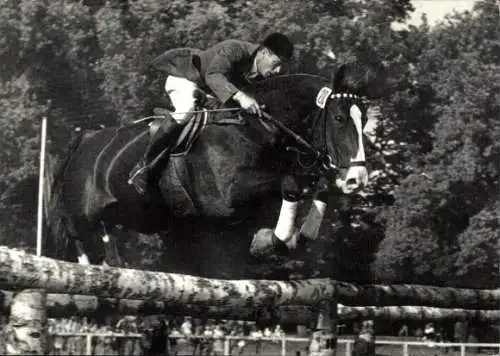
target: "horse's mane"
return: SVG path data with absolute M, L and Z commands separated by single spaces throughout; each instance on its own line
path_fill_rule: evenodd
M 319 75 L 304 73 L 286 74 L 275 76 L 258 81 L 248 85 L 242 90 L 256 97 L 258 102 L 265 105 L 269 113 L 291 124 L 297 123 L 303 118 L 307 116 L 315 107 L 316 97 L 320 89 L 326 86 L 338 93 L 347 93 L 362 96 L 369 94 L 369 76 L 364 65 L 356 61 L 341 64 L 335 71 L 332 80 Z
M 386 69 L 371 65 L 355 60 L 339 65 L 334 71 L 333 79 L 329 79 L 319 75 L 305 73 L 287 74 L 280 75 L 264 79 L 258 82 L 248 85 L 245 89 L 253 93 L 260 92 L 272 92 L 278 90 L 288 93 L 300 96 L 304 96 L 312 90 L 316 91 L 320 89 L 324 86 L 328 86 L 336 92 L 341 92 L 354 94 L 365 97 L 374 98 L 380 96 L 379 92 L 385 85 L 386 73 Z
M 313 87 L 320 87 L 329 83 L 328 79 L 319 75 L 304 73 L 296 73 L 292 74 L 284 74 L 266 78 L 260 81 L 252 83 L 245 87 L 244 89 L 251 93 L 266 92 L 272 92 L 277 90 L 285 92 L 291 92 L 306 93 Z
M 309 113 L 314 106 L 317 93 L 324 86 L 330 86 L 328 79 L 317 75 L 302 73 L 296 74 L 287 74 L 270 77 L 253 83 L 243 88 L 243 91 L 255 97 L 259 103 L 265 105 L 267 112 L 279 119 L 287 122 L 291 124 L 297 123 Z

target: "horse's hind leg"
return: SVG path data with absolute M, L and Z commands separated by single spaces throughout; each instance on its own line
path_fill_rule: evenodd
M 101 222 L 91 227 L 88 224 L 80 229 L 81 233 L 78 237 L 73 239 L 72 250 L 72 256 L 71 260 L 77 260 L 79 264 L 85 265 L 96 264 L 101 264 L 111 266 L 122 266 L 122 260 L 120 257 L 116 243 L 116 238 L 110 234 L 111 228 Z
M 74 240 L 77 257 L 77 260 L 79 264 L 84 265 L 90 265 L 90 262 L 88 256 L 85 252 L 84 248 L 83 247 L 83 243 L 79 240 Z
M 120 256 L 117 244 L 117 237 L 111 234 L 112 230 L 112 227 L 108 225 L 103 222 L 102 225 L 103 230 L 103 234 L 101 237 L 104 246 L 105 256 L 103 263 L 103 265 L 114 266 L 119 267 L 123 266 L 123 262 Z

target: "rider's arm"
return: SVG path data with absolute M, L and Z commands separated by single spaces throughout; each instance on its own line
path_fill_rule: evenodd
M 232 98 L 239 90 L 236 86 L 229 81 L 229 77 L 234 68 L 234 64 L 239 61 L 244 59 L 248 55 L 244 48 L 234 41 L 226 41 L 218 48 L 211 61 L 208 63 L 204 79 L 206 83 L 218 98 L 220 101 L 225 102 Z

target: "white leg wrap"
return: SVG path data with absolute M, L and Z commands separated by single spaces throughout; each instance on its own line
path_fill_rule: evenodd
M 291 202 L 283 199 L 279 217 L 274 233 L 281 241 L 286 242 L 293 237 L 293 235 L 295 228 L 295 218 L 296 220 L 298 202 Z
M 309 239 L 314 240 L 318 237 L 320 227 L 323 219 L 327 204 L 320 200 L 314 200 L 309 212 L 301 228 L 300 233 L 304 236 Z

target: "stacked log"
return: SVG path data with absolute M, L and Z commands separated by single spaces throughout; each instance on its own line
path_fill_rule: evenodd
M 166 314 L 200 314 L 206 316 L 219 313 L 226 319 L 256 319 L 264 317 L 256 314 L 256 310 L 268 309 L 270 318 L 284 323 L 287 305 L 310 306 L 308 310 L 295 315 L 305 316 L 301 323 L 306 324 L 313 320 L 318 320 L 316 333 L 321 333 L 318 345 L 311 341 L 310 348 L 311 355 L 317 349 L 330 355 L 336 354 L 336 324 L 338 320 L 385 319 L 441 320 L 446 319 L 491 321 L 499 319 L 500 289 L 486 290 L 465 289 L 416 285 L 359 285 L 327 279 L 316 279 L 281 281 L 273 280 L 234 280 L 210 279 L 187 275 L 98 266 L 87 266 L 50 259 L 0 247 L 0 286 L 5 289 L 32 289 L 10 298 L 7 293 L 3 293 L 3 307 L 12 309 L 11 320 L 7 329 L 7 353 L 14 354 L 29 352 L 43 355 L 46 351 L 46 325 L 47 311 L 72 310 L 73 315 L 116 311 L 121 314 L 132 314 L 158 312 Z M 348 305 L 367 305 L 377 305 L 377 307 L 353 307 Z M 62 294 L 49 296 L 48 301 L 45 292 Z M 338 303 L 347 305 L 339 308 Z
M 260 313 L 260 309 L 252 308 L 236 308 L 219 306 L 203 307 L 185 304 L 175 305 L 169 305 L 161 301 L 147 300 L 146 301 L 108 298 L 100 298 L 82 295 L 56 294 L 48 294 L 46 301 L 47 317 L 52 318 L 62 318 L 70 316 L 81 316 L 92 317 L 111 314 L 120 315 L 139 315 L 144 316 L 161 314 L 175 316 L 182 316 L 189 315 L 193 317 L 234 320 L 250 320 L 273 321 L 283 324 L 297 324 L 310 325 L 317 317 L 317 307 L 304 305 L 284 305 L 273 309 L 273 313 Z M 429 321 L 448 320 L 463 321 L 467 320 L 472 321 L 495 323 L 500 322 L 500 309 L 494 310 L 474 310 L 459 308 L 443 308 L 420 306 L 368 306 L 358 307 L 339 305 L 338 310 L 338 318 L 342 321 L 357 321 L 365 319 L 386 320 Z M 0 314 L 8 315 L 13 303 L 14 292 L 0 291 Z
M 159 301 L 169 305 L 196 305 L 201 307 L 254 308 L 260 306 L 303 305 L 315 305 L 323 301 L 335 298 L 344 305 L 362 305 L 395 306 L 409 305 L 422 306 L 430 305 L 443 308 L 454 308 L 498 310 L 500 298 L 500 289 L 486 290 L 465 289 L 416 285 L 359 285 L 327 279 L 317 279 L 282 281 L 270 280 L 233 280 L 211 279 L 187 275 L 98 266 L 86 266 L 33 255 L 0 247 L 0 285 L 21 288 L 42 288 L 51 293 L 59 293 L 91 295 L 103 298 L 110 298 Z

